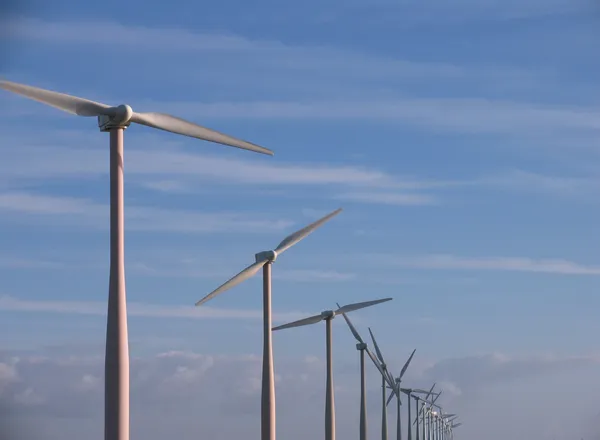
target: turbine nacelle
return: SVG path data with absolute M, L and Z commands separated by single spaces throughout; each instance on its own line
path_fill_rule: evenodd
M 257 262 L 261 262 L 266 261 L 270 263 L 272 263 L 276 260 L 278 255 L 276 251 L 272 250 L 268 250 L 270 251 L 263 251 L 256 254 L 255 255 L 255 261 Z
M 356 346 L 357 350 L 365 350 L 367 348 L 367 344 L 363 342 L 364 343 L 357 343 Z
M 321 316 L 322 316 L 324 320 L 331 319 L 332 319 L 336 316 L 335 315 L 334 311 L 330 310 L 325 311 L 321 312 Z
M 100 131 L 105 132 L 109 131 L 114 128 L 127 128 L 130 124 L 134 113 L 131 107 L 128 105 L 123 104 L 118 106 L 107 109 L 106 114 L 98 115 L 98 124 Z

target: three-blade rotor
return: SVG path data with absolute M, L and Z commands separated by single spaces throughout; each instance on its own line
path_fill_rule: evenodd
M 358 343 L 364 345 L 364 349 L 370 358 L 377 369 L 389 385 L 389 377 L 381 366 L 385 365 L 379 362 L 379 361 L 367 346 L 367 345 L 362 338 L 350 320 L 346 313 L 341 313 L 347 324 L 351 332 L 355 338 Z M 339 310 L 341 307 L 338 302 L 336 304 Z
M 325 311 L 320 314 L 272 328 L 273 331 L 302 326 L 314 324 L 327 319 L 331 319 L 337 315 L 344 314 L 391 300 L 393 298 L 386 298 L 382 299 L 350 304 L 340 307 L 334 311 Z
M 195 305 L 199 306 L 218 295 L 250 278 L 260 271 L 263 266 L 269 262 L 275 261 L 276 257 L 305 238 L 322 225 L 340 213 L 343 209 L 339 208 L 331 213 L 284 238 L 274 250 L 263 252 L 256 254 L 256 262 L 252 264 L 230 279 L 196 303 Z
M 78 97 L 9 81 L 0 80 L 0 88 L 26 97 L 74 115 L 89 117 L 95 117 L 104 116 L 117 119 L 120 124 L 127 124 L 131 122 L 182 135 L 221 144 L 268 155 L 274 155 L 271 150 L 257 145 L 196 124 L 177 117 L 162 113 L 143 113 L 133 112 L 129 106 L 123 105 L 115 107 Z
M 381 351 L 377 343 L 373 333 L 369 326 L 368 330 L 376 352 L 378 360 L 380 364 L 379 368 L 387 383 L 391 387 L 393 387 L 394 381 L 393 377 L 387 368 L 386 364 Z

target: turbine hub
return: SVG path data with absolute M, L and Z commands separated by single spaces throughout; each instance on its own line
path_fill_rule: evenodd
M 270 263 L 272 263 L 277 259 L 278 253 L 273 250 L 269 250 L 271 251 L 265 251 L 255 254 L 255 258 L 256 262 L 258 262 L 266 260 Z
M 327 310 L 329 311 L 325 311 L 321 312 L 321 317 L 322 315 L 324 319 L 333 319 L 335 315 L 333 311 L 331 310 Z
M 98 124 L 101 132 L 105 132 L 115 128 L 119 128 L 126 129 L 130 125 L 130 121 L 133 115 L 133 109 L 128 105 L 120 105 L 117 107 L 110 108 L 112 115 L 102 115 L 98 116 Z
M 116 113 L 114 117 L 113 118 L 114 123 L 119 123 L 123 124 L 129 122 L 133 115 L 133 111 L 131 107 L 128 105 L 123 105 L 125 104 L 117 106 L 116 109 Z
M 367 348 L 367 344 L 365 343 L 357 343 L 356 346 L 357 350 L 365 350 Z

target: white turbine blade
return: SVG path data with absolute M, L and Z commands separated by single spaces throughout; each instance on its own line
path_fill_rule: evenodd
M 391 393 L 386 403 L 386 406 L 388 406 L 395 395 L 395 391 Z
M 314 324 L 320 322 L 324 319 L 324 315 L 318 314 L 320 315 L 316 315 L 296 321 L 286 324 L 272 328 L 273 331 L 290 328 L 308 325 Z
M 395 389 L 396 384 L 395 380 L 392 374 L 388 369 L 387 371 L 388 379 L 389 381 Z
M 104 104 L 81 98 L 65 94 L 4 80 L 0 80 L 0 88 L 15 93 L 75 115 L 84 116 L 95 116 L 106 115 L 111 116 L 115 115 L 116 110 L 115 108 Z
M 239 284 L 245 280 L 253 276 L 266 264 L 268 260 L 267 259 L 255 263 L 251 265 L 246 268 L 229 280 L 200 300 L 194 305 L 199 306 L 223 292 Z
M 431 391 L 427 391 L 420 389 L 414 389 L 413 388 L 412 393 L 417 393 L 429 395 Z M 436 395 L 436 393 L 431 393 L 432 394 Z
M 273 155 L 273 151 L 243 140 L 240 140 L 230 136 L 171 115 L 160 113 L 140 113 L 134 112 L 130 120 L 135 123 L 167 131 L 178 134 L 208 141 L 268 155 Z
M 347 324 L 350 329 L 351 332 L 357 341 L 362 344 L 364 343 L 360 335 L 355 328 L 348 317 L 347 318 L 346 314 L 342 313 L 342 315 Z M 340 307 L 338 303 L 337 302 L 336 304 L 339 309 Z
M 284 239 L 280 243 L 275 250 L 276 254 L 280 254 L 303 239 L 326 222 L 341 212 L 343 208 L 340 208 L 318 220 L 299 230 L 291 234 Z
M 367 348 L 366 351 L 369 356 L 376 367 L 380 373 L 386 381 L 386 383 L 388 378 L 387 378 L 384 371 L 381 366 L 379 362 L 373 353 Z
M 375 305 L 387 301 L 392 300 L 392 298 L 386 298 L 382 299 L 358 303 L 355 303 L 343 306 L 334 312 L 337 316 L 339 314 L 348 313 L 357 310 Z
M 400 380 L 402 378 L 406 371 L 410 363 L 411 362 L 416 351 L 416 349 L 415 348 L 407 361 L 403 367 L 399 376 Z
M 376 351 L 377 356 L 382 365 L 385 365 L 385 362 L 382 354 L 377 343 L 373 334 L 369 326 L 368 330 L 370 334 L 371 338 L 373 342 L 374 347 Z

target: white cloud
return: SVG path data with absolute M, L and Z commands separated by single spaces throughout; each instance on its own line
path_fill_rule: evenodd
M 567 405 L 561 409 L 561 416 L 573 422 L 556 428 L 553 434 L 583 434 L 588 429 L 584 424 L 596 414 L 592 404 L 598 386 L 581 387 L 584 382 L 597 383 L 598 357 L 585 355 L 576 357 L 532 355 L 521 357 L 493 354 L 435 361 L 417 372 L 411 367 L 406 379 L 407 385 L 428 389 L 433 380 L 446 385 L 439 401 L 445 411 L 458 413 L 464 425 L 460 438 L 475 440 L 504 405 L 502 430 L 490 432 L 489 439 L 516 438 L 538 428 L 538 423 L 547 420 L 547 413 L 554 410 L 556 390 L 561 388 L 561 397 L 566 401 L 578 401 L 582 405 Z M 132 431 L 150 440 L 162 438 L 167 431 L 181 439 L 197 438 L 200 433 L 216 440 L 246 437 L 259 430 L 261 357 L 254 355 L 221 355 L 183 351 L 173 351 L 131 358 Z M 67 359 L 52 353 L 42 356 L 32 353 L 21 353 L 14 369 L 22 381 L 11 383 L 0 397 L 0 404 L 10 411 L 5 417 L 29 422 L 22 425 L 46 430 L 47 438 L 75 439 L 79 437 L 66 434 L 75 426 L 86 427 L 88 436 L 93 437 L 102 433 L 102 388 L 103 360 L 101 355 Z M 325 366 L 321 358 L 299 356 L 295 358 L 276 358 L 275 362 L 278 434 L 292 440 L 320 437 L 323 433 L 324 380 Z M 358 434 L 359 366 L 346 358 L 335 362 L 336 408 L 338 435 L 349 438 Z M 367 382 L 369 435 L 375 439 L 379 435 L 380 397 L 378 374 L 369 363 Z M 519 397 L 519 412 L 507 410 L 507 398 L 516 393 Z M 394 408 L 389 408 L 389 429 L 393 432 L 395 423 Z M 7 361 L 11 353 L 0 355 L 0 363 Z
M 210 213 L 172 209 L 163 209 L 128 205 L 125 211 L 125 216 L 128 229 L 134 231 L 156 231 L 186 233 L 230 232 L 259 233 L 286 230 L 295 223 L 287 220 L 260 219 L 255 213 L 236 213 L 232 212 Z M 61 223 L 80 227 L 109 228 L 108 220 L 109 206 L 96 203 L 87 199 L 59 196 L 44 195 L 21 192 L 5 192 L 0 194 L 0 210 L 8 214 L 21 214 L 17 219 L 23 219 L 22 214 L 42 216 L 46 219 L 53 217 L 59 219 Z
M 434 205 L 438 203 L 436 197 L 429 195 L 410 193 L 397 193 L 375 192 L 349 192 L 336 195 L 335 198 L 341 200 L 364 203 L 374 204 L 397 205 L 403 206 L 408 205 Z
M 289 270 L 285 271 L 277 271 L 273 274 L 273 278 L 290 281 L 303 282 L 337 282 L 350 281 L 356 278 L 356 274 L 336 271 L 316 270 Z
M 471 258 L 445 254 L 429 255 L 411 257 L 407 256 L 385 255 L 372 255 L 373 259 L 380 262 L 402 267 L 422 269 L 474 270 L 489 270 L 549 273 L 571 275 L 600 275 L 600 266 L 589 266 L 562 259 L 535 259 L 523 257 L 477 257 Z
M 128 302 L 128 315 L 134 317 L 159 318 L 212 319 L 239 319 L 262 320 L 262 310 L 252 310 L 220 309 L 208 307 L 196 307 L 192 304 L 179 306 L 171 306 Z M 96 315 L 101 316 L 106 315 L 106 302 L 78 301 L 35 301 L 19 299 L 11 296 L 0 296 L 0 311 L 23 312 L 38 312 L 68 314 Z M 307 314 L 302 312 L 287 312 L 281 313 L 273 312 L 273 321 L 284 322 L 299 319 Z
M 553 176 L 516 169 L 508 172 L 502 175 L 489 177 L 480 179 L 480 184 L 505 189 L 510 189 L 518 191 L 526 191 L 549 194 L 555 196 L 561 196 L 573 199 L 592 200 L 596 200 L 595 196 L 600 188 L 600 179 L 596 176 Z

